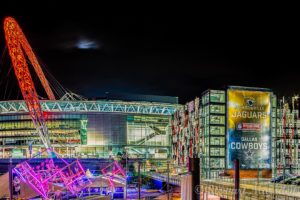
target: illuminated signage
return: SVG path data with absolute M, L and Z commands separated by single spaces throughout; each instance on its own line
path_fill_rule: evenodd
M 227 90 L 227 163 L 227 169 L 233 169 L 233 162 L 235 159 L 239 159 L 241 169 L 255 169 L 259 168 L 266 169 L 271 169 L 271 120 L 270 116 L 271 110 L 271 92 L 236 89 L 231 88 Z

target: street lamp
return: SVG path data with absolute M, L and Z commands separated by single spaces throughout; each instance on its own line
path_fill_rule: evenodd
M 32 158 L 32 149 L 33 141 L 30 141 L 28 145 L 28 147 L 30 158 Z M 26 157 L 27 157 L 27 156 L 26 155 Z
M 12 156 L 10 156 L 9 163 L 9 184 L 10 198 L 12 200 L 13 198 L 13 186 L 12 184 L 13 176 L 12 172 L 13 174 L 12 168 L 13 170 L 12 163 Z
M 125 160 L 126 158 L 125 166 L 125 199 L 127 199 L 127 178 L 128 164 L 128 148 L 126 147 L 124 147 L 125 151 Z
M 141 162 L 139 159 L 138 164 L 138 199 L 140 200 L 141 198 L 141 183 L 142 185 L 141 176 L 141 171 L 140 170 L 141 166 Z
M 170 188 L 169 184 L 170 178 L 170 165 L 169 167 L 170 163 L 170 161 L 168 158 L 167 163 L 167 199 L 170 200 Z

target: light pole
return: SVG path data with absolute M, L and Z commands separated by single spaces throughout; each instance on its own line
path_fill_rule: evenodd
M 141 161 L 138 161 L 138 199 L 140 200 L 141 198 L 141 183 L 142 185 L 141 176 L 141 171 L 140 173 L 141 169 L 140 171 L 141 165 Z
M 273 185 L 273 200 L 276 200 L 276 180 L 275 182 L 276 177 L 275 177 Z
M 33 141 L 30 141 L 29 144 L 28 148 L 30 157 L 31 160 L 32 157 L 32 147 Z
M 234 186 L 235 198 L 233 199 L 238 200 L 240 199 L 240 163 L 238 159 L 234 160 Z
M 9 186 L 10 196 L 10 200 L 14 199 L 13 198 L 13 185 L 12 184 L 13 176 L 12 171 L 13 173 L 12 168 L 12 156 L 10 156 L 9 165 Z
M 275 131 L 275 135 L 273 145 L 274 145 L 273 150 L 274 148 L 274 153 L 275 155 L 273 159 L 274 176 L 273 189 L 273 200 L 276 200 L 276 185 L 277 169 L 277 131 Z M 277 124 L 276 125 L 277 127 Z
M 167 199 L 170 200 L 170 189 L 169 185 L 170 177 L 170 170 L 169 166 L 170 162 L 168 158 L 167 163 Z
M 126 158 L 125 166 L 125 192 L 124 195 L 126 200 L 127 198 L 127 178 L 128 164 L 128 151 L 127 147 L 124 147 L 125 151 L 125 160 Z

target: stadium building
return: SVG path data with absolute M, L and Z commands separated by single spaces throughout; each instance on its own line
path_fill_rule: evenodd
M 170 139 L 167 133 L 168 126 L 170 118 L 178 106 L 178 97 L 172 97 L 155 96 L 137 95 L 123 95 L 116 98 L 116 96 L 107 99 L 87 101 L 81 101 L 77 100 L 71 101 L 41 101 L 41 103 L 50 137 L 50 141 L 56 152 L 64 157 L 89 158 L 108 158 L 122 155 L 126 151 L 131 158 L 166 159 L 170 153 Z M 37 133 L 24 101 L 2 101 L 0 104 L 0 158 L 28 158 L 40 152 L 44 152 L 44 146 Z M 39 155 L 46 158 L 47 153 Z

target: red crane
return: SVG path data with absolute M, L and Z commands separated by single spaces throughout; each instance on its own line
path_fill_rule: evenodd
M 36 129 L 44 145 L 49 153 L 51 150 L 51 146 L 49 138 L 48 131 L 43 113 L 38 97 L 28 66 L 24 52 L 28 58 L 35 70 L 50 100 L 55 100 L 55 97 L 43 72 L 33 51 L 24 34 L 22 30 L 15 19 L 11 17 L 6 17 L 4 21 L 4 30 L 6 42 L 11 59 L 15 75 L 16 75 L 20 89 L 27 106 L 28 110 L 33 122 Z

